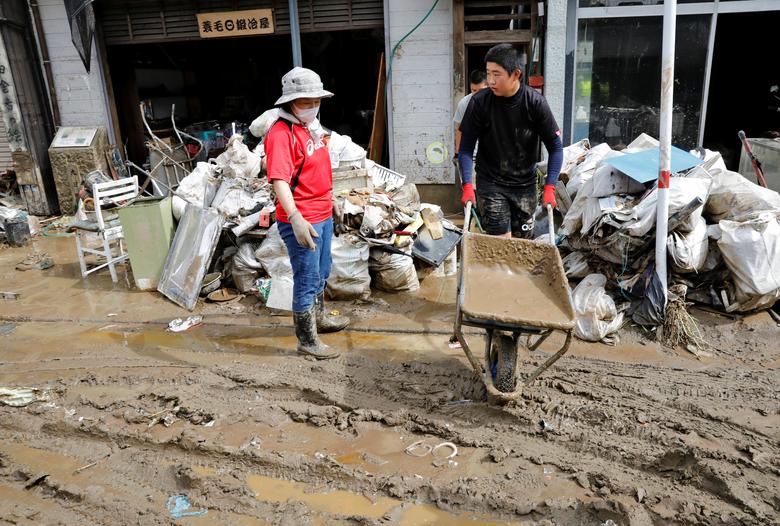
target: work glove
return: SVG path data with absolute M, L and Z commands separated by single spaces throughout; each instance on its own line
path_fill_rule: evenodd
M 473 185 L 472 183 L 465 183 L 462 187 L 462 195 L 461 202 L 464 207 L 468 201 L 472 202 L 472 205 L 475 201 L 475 195 Z
M 344 224 L 344 220 L 342 202 L 342 198 L 334 198 L 332 201 L 332 213 L 334 228 L 334 234 L 337 236 L 347 231 L 346 225 Z
M 314 251 L 316 248 L 316 244 L 313 238 L 318 237 L 317 232 L 311 224 L 303 218 L 302 214 L 297 209 L 292 215 L 288 217 L 292 227 L 296 239 L 299 245 Z
M 555 195 L 555 186 L 549 184 L 545 184 L 543 194 L 543 204 L 545 208 L 548 204 L 555 208 L 557 207 L 557 203 Z

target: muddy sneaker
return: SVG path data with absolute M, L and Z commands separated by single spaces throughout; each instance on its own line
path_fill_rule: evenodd
M 350 322 L 349 318 L 335 314 L 325 312 L 324 292 L 321 292 L 315 299 L 317 329 L 318 333 L 327 333 L 340 331 L 348 326 Z
M 316 316 L 315 312 L 316 306 L 312 305 L 307 311 L 301 312 L 294 312 L 293 316 L 295 327 L 295 331 L 298 342 L 297 351 L 302 354 L 308 355 L 320 360 L 337 358 L 340 354 L 332 350 L 318 339 Z

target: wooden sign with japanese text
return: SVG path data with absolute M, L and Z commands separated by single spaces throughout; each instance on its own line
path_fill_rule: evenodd
M 197 14 L 200 38 L 214 38 L 269 34 L 274 33 L 273 14 L 273 9 L 257 9 L 240 11 L 207 13 Z

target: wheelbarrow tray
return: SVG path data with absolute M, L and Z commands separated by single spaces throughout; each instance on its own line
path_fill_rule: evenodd
M 464 238 L 462 260 L 463 283 L 461 312 L 464 323 L 471 325 L 494 325 L 502 328 L 517 327 L 528 327 L 569 331 L 575 327 L 575 315 L 570 291 L 558 249 L 550 244 L 520 239 L 505 238 L 474 233 L 467 233 Z

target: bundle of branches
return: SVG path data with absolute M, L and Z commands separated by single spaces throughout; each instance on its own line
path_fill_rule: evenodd
M 710 344 L 704 339 L 698 322 L 688 311 L 688 305 L 685 301 L 687 286 L 682 283 L 668 287 L 668 298 L 662 334 L 662 343 L 673 347 L 680 346 L 698 356 L 707 356 L 711 354 L 706 351 Z

